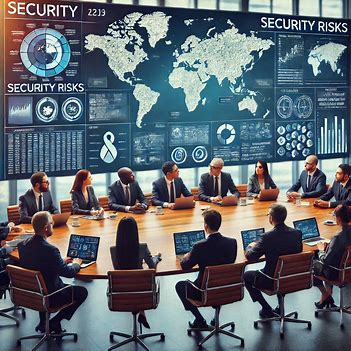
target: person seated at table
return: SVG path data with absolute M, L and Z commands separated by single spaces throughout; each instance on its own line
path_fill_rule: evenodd
M 125 217 L 120 220 L 118 225 L 116 239 L 116 245 L 109 248 L 114 268 L 115 269 L 124 270 L 139 269 L 143 269 L 143 261 L 147 264 L 149 268 L 155 268 L 159 261 L 161 261 L 161 254 L 160 252 L 153 256 L 152 256 L 146 243 L 140 243 L 139 240 L 138 229 L 136 220 L 132 217 Z M 150 328 L 145 315 L 145 311 L 139 311 L 138 320 L 145 328 Z
M 255 172 L 249 179 L 247 192 L 247 196 L 251 196 L 255 197 L 260 198 L 260 193 L 262 189 L 273 189 L 277 188 L 269 173 L 268 168 L 266 161 L 262 160 L 258 160 L 256 164 L 255 171 Z
M 318 243 L 319 253 L 319 261 L 314 262 L 314 270 L 315 274 L 320 275 L 330 280 L 337 279 L 338 271 L 328 266 L 332 266 L 338 268 L 345 249 L 347 246 L 351 245 L 351 225 L 349 224 L 350 220 L 350 209 L 344 205 L 338 205 L 334 211 L 337 224 L 341 227 L 337 233 L 331 240 L 329 244 L 322 242 Z M 334 301 L 332 294 L 332 286 L 315 277 L 314 280 L 314 284 L 321 292 L 321 296 L 319 301 L 314 303 L 318 309 L 333 307 Z
M 135 179 L 135 175 L 131 169 L 126 167 L 124 167 L 119 169 L 117 173 L 119 178 L 119 179 L 109 186 L 108 191 L 108 200 L 110 210 L 138 213 L 145 213 L 148 207 L 148 203 L 138 183 Z
M 296 197 L 307 198 L 311 198 L 318 197 L 322 195 L 327 191 L 326 182 L 326 175 L 322 171 L 317 168 L 318 160 L 317 155 L 308 155 L 304 163 L 304 170 L 302 171 L 298 180 L 287 192 L 286 194 L 289 200 L 293 201 Z M 302 195 L 298 192 L 301 187 L 302 189 Z
M 168 161 L 163 164 L 162 169 L 164 177 L 160 178 L 152 183 L 152 201 L 153 205 L 173 209 L 175 204 L 175 199 L 181 197 L 182 194 L 185 198 L 193 195 L 191 193 L 184 184 L 182 179 L 179 176 L 179 169 L 177 165 L 172 161 Z
M 32 185 L 32 189 L 29 189 L 25 194 L 20 196 L 19 199 L 20 223 L 31 223 L 32 217 L 36 212 L 45 210 L 53 214 L 58 212 L 57 208 L 54 206 L 50 190 L 49 189 L 49 181 L 46 173 L 42 172 L 36 172 L 31 176 L 30 180 Z
M 241 196 L 235 185 L 230 174 L 222 171 L 224 164 L 223 159 L 219 158 L 214 158 L 211 162 L 209 168 L 209 172 L 201 175 L 201 178 L 199 186 L 199 199 L 203 201 L 212 202 L 219 202 L 230 191 L 234 195 L 238 197 Z
M 102 216 L 104 212 L 103 208 L 100 205 L 98 200 L 95 195 L 93 187 L 91 186 L 92 182 L 92 176 L 89 170 L 82 169 L 77 172 L 75 178 L 71 191 L 72 207 L 72 214 L 97 215 L 95 214 Z
M 327 208 L 336 208 L 339 204 L 343 204 L 349 206 L 351 205 L 351 178 L 350 180 L 351 169 L 350 165 L 346 164 L 340 164 L 336 170 L 335 179 L 332 186 L 328 190 L 325 194 L 324 194 L 317 200 L 315 200 L 314 204 L 316 207 Z M 329 201 L 334 197 L 335 201 Z

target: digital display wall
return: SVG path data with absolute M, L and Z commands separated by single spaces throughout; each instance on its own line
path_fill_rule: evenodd
M 122 166 L 129 166 L 134 170 L 159 169 L 164 161 L 171 159 L 181 167 L 207 166 L 212 157 L 222 157 L 228 165 L 249 164 L 260 158 L 272 162 L 303 159 L 313 152 L 321 158 L 344 157 L 349 153 L 350 20 L 298 17 L 280 15 L 102 4 L 53 1 L 17 1 L 5 0 L 3 4 L 1 20 L 3 57 L 1 63 L 1 122 L 0 149 L 4 157 L 0 167 L 0 179 L 28 178 L 33 171 L 42 170 L 53 176 L 74 174 L 79 168 L 88 168 L 94 173 L 113 172 Z

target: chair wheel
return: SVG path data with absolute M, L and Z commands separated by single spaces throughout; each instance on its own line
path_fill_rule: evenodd
M 110 334 L 109 338 L 110 342 L 113 342 L 114 341 L 114 337 L 113 334 Z
M 232 333 L 233 332 L 235 328 L 235 324 L 233 323 L 232 322 L 230 326 L 231 328 Z
M 254 322 L 254 328 L 258 328 L 258 323 L 256 322 Z
M 198 344 L 198 349 L 202 349 L 202 344 Z
M 16 327 L 19 327 L 20 324 L 19 321 L 16 321 Z
M 241 342 L 240 346 L 243 347 L 244 347 L 245 343 L 244 340 L 241 340 Z
M 315 318 L 318 318 L 319 314 L 316 310 L 314 313 Z
M 163 333 L 160 337 L 161 342 L 162 341 L 165 341 L 165 336 Z
M 78 338 L 78 337 L 77 333 L 75 336 L 74 334 L 74 342 L 77 342 Z
M 22 318 L 25 318 L 26 316 L 26 312 L 23 308 L 22 310 Z
M 284 333 L 280 333 L 280 338 L 283 339 L 284 339 Z
M 17 340 L 16 345 L 19 346 L 21 345 L 21 341 L 19 340 Z
M 294 314 L 294 318 L 297 319 L 298 317 L 298 313 L 296 311 Z
M 311 322 L 309 322 L 308 325 L 308 329 L 311 330 L 312 326 Z
M 343 329 L 344 329 L 344 324 L 342 324 L 344 323 L 340 324 L 340 328 Z

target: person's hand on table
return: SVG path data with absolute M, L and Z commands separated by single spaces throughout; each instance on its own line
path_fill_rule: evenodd
M 168 203 L 168 208 L 170 209 L 174 209 L 175 205 L 175 203 Z
M 324 208 L 329 208 L 329 202 L 327 201 L 321 200 L 319 199 L 314 201 L 314 205 L 317 207 Z
M 82 259 L 78 258 L 74 258 L 72 261 L 72 263 L 75 263 L 81 265 L 82 263 Z
M 64 257 L 64 262 L 67 264 L 72 263 L 73 259 L 70 257 L 66 257 L 65 259 Z

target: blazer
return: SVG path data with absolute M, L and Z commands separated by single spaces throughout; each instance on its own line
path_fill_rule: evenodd
M 94 190 L 92 186 L 88 186 L 87 188 L 88 196 L 88 202 L 86 202 L 86 201 L 83 194 L 80 190 L 71 192 L 72 206 L 72 213 L 75 214 L 90 214 L 90 212 L 93 207 L 97 209 L 101 208 L 100 204 L 97 199 L 95 195 Z
M 309 187 L 307 187 L 308 172 L 305 170 L 302 171 L 298 180 L 287 192 L 296 192 L 302 187 L 303 192 L 301 198 L 308 198 L 319 197 L 324 194 L 327 190 L 326 183 L 326 176 L 321 170 L 317 169 L 311 179 L 311 183 Z
M 265 255 L 265 265 L 261 272 L 273 278 L 278 258 L 279 256 L 284 255 L 297 253 L 301 252 L 303 247 L 302 242 L 302 232 L 289 227 L 284 224 L 277 225 L 270 231 L 262 235 L 261 239 L 257 243 L 253 248 L 247 250 L 245 256 L 249 262 L 256 261 L 262 256 Z M 255 285 L 260 288 L 271 288 L 274 282 L 257 271 Z
M 38 211 L 35 195 L 33 189 L 29 189 L 25 194 L 20 196 L 19 199 L 20 221 L 20 223 L 31 223 L 32 216 Z M 58 213 L 58 209 L 54 206 L 50 190 L 42 193 L 43 196 L 44 208 L 43 210 L 52 213 Z
M 152 183 L 152 201 L 153 205 L 158 206 L 162 206 L 165 202 L 169 203 L 169 194 L 167 185 L 166 181 L 164 177 L 162 177 Z M 180 198 L 182 194 L 185 198 L 193 195 L 191 193 L 184 184 L 181 178 L 180 179 L 179 177 L 174 179 L 175 189 L 175 194 L 176 198 Z
M 247 196 L 257 196 L 260 192 L 261 190 L 257 175 L 253 174 L 249 179 L 247 192 Z M 266 174 L 264 178 L 264 183 L 265 189 L 270 189 L 270 188 L 274 189 L 278 187 L 276 185 L 269 174 Z
M 125 194 L 122 184 L 120 180 L 118 180 L 108 187 L 108 202 L 110 210 L 119 211 L 126 211 L 126 206 L 129 206 L 126 201 Z M 148 204 L 146 199 L 137 181 L 133 181 L 133 182 L 129 184 L 130 190 L 130 197 L 132 206 L 134 206 L 138 200 L 143 206 L 143 207 L 148 208 Z
M 199 199 L 203 201 L 211 202 L 210 197 L 216 196 L 218 194 L 214 194 L 214 178 L 210 173 L 206 173 L 201 175 L 199 186 Z M 234 183 L 230 174 L 231 173 L 221 172 L 221 194 L 222 198 L 227 195 L 229 190 L 233 195 L 240 196 L 240 193 L 236 187 Z
M 225 264 L 234 263 L 237 255 L 237 244 L 236 239 L 223 236 L 219 233 L 213 233 L 205 239 L 198 242 L 194 245 L 189 255 L 185 256 L 180 263 L 183 270 L 188 270 L 197 265 L 199 266 L 199 273 L 194 283 L 197 287 L 201 287 L 204 271 L 206 266 L 209 266 Z
M 9 227 L 7 226 L 8 222 L 4 222 L 0 223 L 0 241 L 3 240 L 5 240 L 7 238 L 9 231 Z
M 46 239 L 38 235 L 34 235 L 33 237 L 28 239 L 23 242 L 19 243 L 18 247 L 20 263 L 20 266 L 28 269 L 40 271 L 42 274 L 49 293 L 53 292 L 65 286 L 60 277 L 61 276 L 69 278 L 73 278 L 80 269 L 80 265 L 76 263 L 67 265 L 62 258 L 58 249 L 54 246 L 48 243 Z
M 143 268 L 142 263 L 143 265 L 143 261 L 145 261 L 149 268 L 155 268 L 157 264 L 160 260 L 160 257 L 156 255 L 157 256 L 152 256 L 148 247 L 146 243 L 139 243 L 139 252 L 138 265 L 133 269 L 141 269 Z M 116 246 L 111 246 L 110 249 L 111 258 L 113 263 L 114 269 L 120 269 L 118 264 L 117 257 Z
M 328 201 L 332 198 L 334 197 L 336 201 L 330 202 L 330 207 L 334 208 L 338 206 L 339 204 L 343 204 L 347 206 L 351 206 L 351 179 L 350 177 L 346 184 L 344 188 L 341 183 L 334 181 L 332 187 L 330 187 L 326 193 L 320 197 L 321 200 Z

